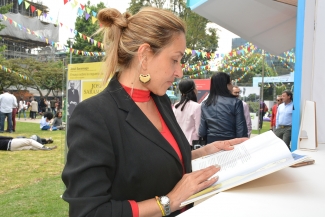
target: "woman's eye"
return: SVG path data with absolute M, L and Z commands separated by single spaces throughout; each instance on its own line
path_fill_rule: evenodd
M 173 59 L 174 63 L 178 63 L 178 60 L 174 60 Z

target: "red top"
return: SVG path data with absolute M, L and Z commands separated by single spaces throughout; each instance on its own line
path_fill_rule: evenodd
M 185 170 L 182 155 L 178 145 L 175 139 L 160 114 L 158 109 L 157 109 L 162 126 L 162 131 L 160 132 L 162 135 L 169 143 L 174 149 L 180 159 L 182 163 L 183 169 L 183 174 Z M 131 97 L 134 101 L 135 102 L 147 102 L 151 99 L 150 92 L 150 91 L 129 88 L 129 87 L 122 85 L 122 86 L 125 90 Z M 136 201 L 130 200 L 129 201 L 132 209 L 133 217 L 139 217 L 139 209 L 137 204 Z
M 272 108 L 271 124 L 271 127 L 275 127 L 276 125 L 276 116 L 277 112 L 278 104 L 275 104 Z

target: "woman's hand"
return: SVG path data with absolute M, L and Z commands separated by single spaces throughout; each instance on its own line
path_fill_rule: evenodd
M 171 192 L 166 195 L 170 198 L 170 203 L 172 213 L 173 212 L 177 210 L 181 209 L 180 204 L 194 194 L 210 186 L 215 183 L 218 179 L 218 177 L 210 178 L 212 179 L 208 180 L 209 178 L 220 170 L 220 166 L 210 166 L 210 167 L 187 174 L 185 174 L 182 178 L 176 185 Z
M 219 141 L 213 142 L 201 148 L 192 151 L 192 160 L 196 159 L 197 158 L 215 153 L 221 150 L 231 150 L 234 148 L 233 146 L 241 143 L 249 139 L 245 137 L 246 138 L 239 138 L 228 140 L 223 141 Z
M 234 147 L 233 146 L 241 143 L 249 139 L 245 137 L 246 138 L 237 138 L 229 140 L 220 141 L 216 141 L 209 144 L 205 146 L 204 146 L 202 151 L 204 151 L 202 156 L 203 156 L 215 153 L 221 150 L 226 150 L 226 151 L 234 149 Z

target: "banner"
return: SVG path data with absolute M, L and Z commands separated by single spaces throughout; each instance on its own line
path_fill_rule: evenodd
M 201 103 L 208 95 L 210 91 L 210 86 L 211 80 L 209 79 L 193 79 L 194 83 L 195 81 L 196 88 L 198 92 L 197 97 L 198 103 Z
M 67 100 L 68 118 L 72 114 L 74 109 L 80 102 L 89 98 L 101 92 L 107 85 L 103 85 L 102 80 L 104 76 L 102 69 L 103 62 L 94 62 L 96 63 L 68 64 L 68 73 Z

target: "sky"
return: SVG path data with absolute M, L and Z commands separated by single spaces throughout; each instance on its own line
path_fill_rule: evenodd
M 70 27 L 70 28 L 74 29 L 74 25 L 77 15 L 78 6 L 73 9 L 70 2 L 64 5 L 64 0 L 31 0 L 37 2 L 41 1 L 44 5 L 48 6 L 50 11 L 49 16 L 51 18 L 53 18 L 54 22 L 57 20 L 65 25 Z M 238 36 L 224 28 L 216 24 L 209 24 L 209 27 L 217 28 L 217 32 L 219 36 L 219 47 L 216 53 L 227 53 L 231 51 L 232 38 L 238 38 Z M 128 7 L 131 0 L 91 0 L 91 4 L 95 5 L 102 2 L 108 7 L 117 8 L 121 13 L 125 12 Z M 65 43 L 69 37 L 73 37 L 75 35 L 66 28 L 60 28 L 60 42 Z M 88 0 L 71 0 L 72 2 L 75 1 L 84 5 Z
M 47 19 L 51 22 L 50 18 L 53 18 L 53 23 L 55 23 L 57 19 L 59 23 L 63 23 L 63 25 L 68 26 L 73 29 L 74 29 L 74 24 L 77 17 L 77 15 L 78 7 L 72 8 L 71 3 L 71 2 L 68 2 L 68 3 L 64 5 L 64 0 L 31 0 L 34 2 L 42 2 L 42 4 L 48 6 L 49 10 L 50 11 Z M 106 5 L 105 6 L 114 8 L 118 9 L 122 13 L 126 11 L 126 8 L 130 7 L 129 6 L 129 2 L 131 2 L 131 0 L 90 0 L 90 1 L 92 5 L 96 5 L 101 2 L 102 2 Z M 67 38 L 72 37 L 75 35 L 65 28 L 60 28 L 60 37 L 59 41 L 64 43 L 69 39 Z M 77 2 L 84 5 L 89 1 L 87 0 L 71 0 Z

